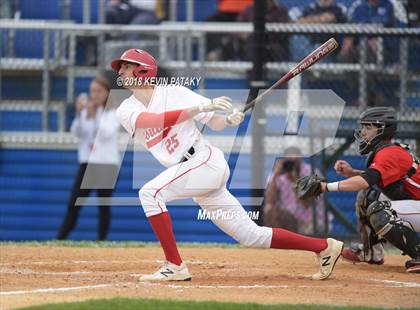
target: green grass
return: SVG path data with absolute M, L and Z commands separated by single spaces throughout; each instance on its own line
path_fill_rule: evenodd
M 120 310 L 136 309 L 149 310 L 164 309 L 177 310 L 194 310 L 198 309 L 203 310 L 281 310 L 291 309 L 316 310 L 341 309 L 345 310 L 380 309 L 382 308 L 360 307 L 345 307 L 317 305 L 264 305 L 252 303 L 231 303 L 207 301 L 184 301 L 170 300 L 148 299 L 120 298 L 114 298 L 112 299 L 101 299 L 82 302 L 55 304 L 46 305 L 23 308 L 29 310 L 73 310 L 71 309 L 86 310 L 90 309 L 113 310 L 117 309 Z
M 50 241 L 24 241 L 20 242 L 10 241 L 1 241 L 0 246 L 31 246 L 35 247 L 46 246 L 71 247 L 77 247 L 100 248 L 135 248 L 154 247 L 159 246 L 159 243 L 155 242 L 122 241 L 70 241 L 52 240 Z M 231 248 L 240 248 L 241 246 L 237 244 L 217 243 L 180 242 L 178 245 L 180 247 L 186 247 L 201 248 L 206 247 Z

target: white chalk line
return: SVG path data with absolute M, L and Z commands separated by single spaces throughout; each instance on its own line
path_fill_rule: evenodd
M 409 288 L 414 287 L 420 287 L 420 282 L 411 282 L 401 281 L 382 279 L 367 279 L 354 277 L 353 279 L 363 281 L 367 281 L 371 282 L 380 283 L 386 284 L 386 286 L 397 287 L 405 287 Z
M 165 284 L 159 283 L 141 282 L 135 283 L 127 283 L 105 284 L 82 286 L 71 287 L 57 288 L 48 288 L 29 290 L 12 291 L 0 292 L 0 296 L 21 295 L 30 294 L 34 294 L 51 293 L 72 291 L 79 290 L 94 289 L 112 287 L 123 286 L 125 287 L 134 285 L 136 287 L 140 286 L 149 287 L 166 287 L 179 290 L 180 289 L 264 289 L 297 288 L 318 288 L 321 286 L 309 285 L 300 285 L 296 286 L 290 285 L 257 285 L 259 284 L 251 285 L 185 285 Z M 343 287 L 343 285 L 330 285 L 322 287 L 336 288 Z
M 131 284 L 133 283 L 118 283 L 116 284 L 100 284 L 96 285 L 80 286 L 73 287 L 55 288 L 45 288 L 30 290 L 10 291 L 6 291 L 0 292 L 0 296 L 17 295 L 45 293 L 50 293 L 63 292 L 79 290 L 92 289 L 104 288 L 116 286 L 122 286 Z
M 257 285 L 213 285 L 178 285 L 162 283 L 150 282 L 146 282 L 142 281 L 138 283 L 148 286 L 161 285 L 173 288 L 207 288 L 211 289 L 218 288 L 224 289 L 231 288 L 241 288 L 245 289 L 252 288 L 313 288 L 318 288 L 322 286 L 320 285 Z M 420 283 L 416 282 L 410 282 L 390 280 L 371 279 L 370 282 L 381 283 L 385 285 L 373 285 L 380 287 L 394 287 L 415 288 L 420 287 Z M 344 287 L 344 285 L 322 285 L 324 287 Z M 139 277 L 144 274 L 132 274 L 129 276 L 135 277 Z M 301 276 L 304 278 L 310 279 L 310 276 Z
M 129 261 L 125 260 L 121 261 L 122 260 L 72 260 L 40 261 L 25 261 L 5 263 L 0 263 L 0 266 L 29 265 L 39 265 L 62 264 L 82 264 L 101 263 L 116 264 L 139 263 L 156 263 L 161 264 L 165 261 L 161 260 L 152 260 L 141 259 L 137 260 L 133 260 Z M 186 260 L 185 263 L 193 265 L 195 264 L 199 265 L 203 264 L 216 265 L 240 265 L 237 263 L 219 263 L 207 261 L 202 261 L 196 260 L 192 261 Z
M 36 265 L 52 265 L 75 264 L 116 264 L 139 263 L 145 263 L 162 264 L 165 262 L 162 260 L 149 260 L 142 259 L 134 261 L 118 261 L 96 260 L 92 261 L 84 260 L 51 261 L 24 262 L 0 263 L 0 266 L 12 266 L 8 268 L 6 267 L 0 267 L 0 274 L 19 274 L 26 275 L 30 274 L 59 276 L 66 275 L 76 275 L 93 274 L 91 273 L 100 274 L 107 274 L 111 272 L 88 271 L 58 272 L 42 271 L 38 271 L 28 268 L 13 268 L 17 265 L 29 265 L 27 266 Z M 224 264 L 218 264 L 213 262 L 203 261 L 195 260 L 197 261 L 188 261 L 187 259 L 186 263 L 192 265 L 226 265 Z M 233 265 L 237 265 L 238 264 L 230 263 Z
M 253 285 L 181 285 L 169 284 L 146 282 L 138 282 L 144 286 L 163 286 L 171 288 L 180 289 L 192 289 L 196 288 L 201 289 L 259 289 L 257 288 L 266 289 L 271 289 L 304 288 L 340 288 L 344 287 L 344 284 L 340 284 L 324 285 L 326 284 L 318 285 L 261 285 L 257 284 Z M 410 282 L 395 281 L 385 280 L 371 280 L 374 282 L 380 282 L 386 285 L 373 285 L 379 287 L 401 287 L 405 288 L 420 287 L 420 283 Z M 136 274 L 131 276 L 137 276 Z
M 60 276 L 65 275 L 82 275 L 95 273 L 97 272 L 91 271 L 84 271 L 64 272 L 55 272 L 41 271 L 37 271 L 30 269 L 25 268 L 25 269 L 2 268 L 0 268 L 0 269 L 0 274 L 21 274 L 26 275 L 30 274 L 49 275 L 56 275 Z
M 386 284 L 390 284 L 390 286 L 399 287 L 420 287 L 420 283 L 414 282 L 406 282 L 390 280 L 377 280 L 375 279 L 371 281 L 381 282 Z
M 162 286 L 177 289 L 265 289 L 298 288 L 320 288 L 320 285 L 262 285 L 258 284 L 250 285 L 187 285 L 182 285 L 168 284 L 148 282 L 140 282 L 138 283 L 146 287 L 155 286 Z M 326 285 L 328 286 L 323 285 L 322 287 L 334 288 L 343 287 L 343 285 Z
M 114 273 L 112 272 L 86 271 L 60 272 L 38 271 L 26 268 L 25 269 L 9 268 L 0 268 L 0 274 L 19 274 L 26 275 L 31 274 L 42 275 L 61 276 L 65 275 L 69 276 L 76 275 L 86 275 L 96 273 L 105 274 Z M 372 279 L 368 281 L 379 282 L 387 285 L 385 286 L 415 288 L 420 287 L 420 283 L 416 282 L 409 282 L 390 280 Z M 217 264 L 211 262 L 201 261 L 187 261 L 188 264 Z M 163 260 L 139 260 L 143 262 L 158 263 L 163 263 Z M 138 277 L 142 276 L 142 274 L 129 274 L 133 277 Z M 87 262 L 91 263 L 93 261 L 75 261 L 78 262 Z M 247 286 L 243 287 L 233 286 L 236 288 L 247 288 Z M 272 288 L 283 287 L 283 286 L 276 286 Z M 99 262 L 110 262 L 108 261 L 96 261 Z M 219 286 L 214 286 L 214 288 L 221 287 Z M 117 262 L 123 262 L 122 260 Z M 63 261 L 56 261 L 59 262 Z
M 146 287 L 166 287 L 179 290 L 190 289 L 270 289 L 311 288 L 309 289 L 318 288 L 341 288 L 345 286 L 342 284 L 318 285 L 263 285 L 259 284 L 249 285 L 190 285 L 188 284 L 184 285 L 168 284 L 164 283 L 142 282 L 135 283 L 129 282 L 124 283 L 104 284 L 58 288 L 44 288 L 31 290 L 9 291 L 0 292 L 0 296 L 20 295 L 29 294 L 34 294 L 51 293 L 72 291 L 113 287 L 123 286 L 124 287 L 133 286 L 137 287 L 140 285 Z M 420 287 L 420 283 L 388 280 L 380 280 L 374 279 L 370 281 L 384 283 L 385 286 L 410 288 L 413 287 Z M 376 286 L 383 287 L 383 285 L 374 285 Z
M 4 263 L 0 263 L 0 265 L 4 266 L 15 265 L 42 265 L 61 264 L 78 264 L 99 263 L 120 264 L 134 263 L 143 262 L 147 262 L 144 260 L 122 261 L 110 260 L 57 260 L 55 261 L 24 261 L 16 262 Z M 157 262 L 155 261 L 149 260 L 151 261 L 149 262 Z
M 26 275 L 30 274 L 45 275 L 55 275 L 59 276 L 68 275 L 80 275 L 104 273 L 108 274 L 113 272 L 84 271 L 62 272 L 35 271 L 31 269 L 22 269 L 4 268 L 0 268 L 0 274 L 21 274 Z M 384 283 L 386 286 L 399 287 L 420 287 L 420 283 L 414 282 L 406 282 L 402 281 L 388 280 L 373 279 L 369 281 Z M 210 286 L 200 287 L 188 286 L 188 288 L 256 288 L 253 286 Z M 282 285 L 280 286 L 261 286 L 259 287 L 272 288 L 286 288 L 291 287 Z M 129 274 L 133 277 L 138 277 L 142 276 L 142 274 Z M 140 283 L 146 283 L 145 281 Z M 301 287 L 307 287 L 306 285 Z M 313 287 L 312 285 L 308 287 Z

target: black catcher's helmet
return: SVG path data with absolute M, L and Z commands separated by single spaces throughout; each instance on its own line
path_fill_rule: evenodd
M 374 107 L 368 109 L 361 114 L 359 120 L 360 127 L 355 130 L 354 134 L 355 138 L 359 145 L 359 153 L 362 155 L 367 154 L 374 150 L 379 144 L 385 140 L 391 139 L 395 134 L 397 130 L 397 115 L 396 111 L 392 108 L 388 107 Z M 378 132 L 376 136 L 369 141 L 363 138 L 361 134 L 362 124 L 371 124 L 378 127 Z

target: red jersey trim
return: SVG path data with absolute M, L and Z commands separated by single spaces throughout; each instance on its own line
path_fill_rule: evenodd
M 165 129 L 162 134 L 158 136 L 147 142 L 146 143 L 147 147 L 150 148 L 157 144 L 167 137 L 168 134 L 172 128 L 173 127 L 169 127 Z
M 135 123 L 135 128 L 164 128 L 172 126 L 186 121 L 192 118 L 187 109 L 177 110 L 169 111 L 161 113 L 141 112 L 138 116 Z

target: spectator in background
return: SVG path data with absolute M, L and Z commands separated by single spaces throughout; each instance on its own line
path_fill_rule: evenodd
M 0 19 L 19 19 L 20 15 L 19 6 L 17 0 L 9 0 L 7 1 L 0 1 Z M 14 37 L 15 36 L 11 34 L 15 31 L 2 31 L 0 38 L 2 44 L 0 44 L 0 54 L 3 57 L 14 57 L 14 51 L 13 44 L 10 44 Z
M 290 10 L 291 19 L 300 24 L 308 24 L 313 23 L 318 24 L 341 23 L 346 23 L 346 14 L 345 16 L 346 9 L 343 5 L 337 4 L 335 0 L 316 0 L 301 11 L 300 8 L 294 8 Z M 308 36 L 304 35 L 297 35 L 291 36 L 291 58 L 295 61 L 299 61 L 331 37 L 328 33 Z M 328 58 L 330 61 L 331 57 Z
M 237 17 L 245 8 L 251 4 L 253 0 L 219 0 L 218 5 L 217 12 L 204 20 L 207 22 L 235 22 Z M 208 60 L 213 61 L 221 60 L 224 55 L 225 55 L 227 47 L 229 46 L 231 39 L 230 35 L 226 35 L 215 33 L 211 33 L 206 35 L 207 57 Z
M 109 0 L 107 4 L 106 15 L 106 23 L 109 24 L 141 25 L 151 25 L 160 24 L 160 19 L 156 16 L 157 8 L 157 0 Z M 156 35 L 132 33 L 129 33 L 125 35 L 118 34 L 111 37 L 114 40 L 129 40 L 152 39 L 157 39 Z
M 407 18 L 405 10 L 402 4 L 394 1 L 386 0 L 360 0 L 353 3 L 349 10 L 349 22 L 357 24 L 376 24 L 381 25 L 384 27 L 404 27 L 407 23 Z M 347 36 L 344 40 L 340 52 L 340 56 L 343 61 L 356 61 L 358 58 L 358 52 L 357 48 L 358 42 L 354 37 Z M 369 37 L 368 42 L 369 52 L 368 57 L 371 61 L 377 58 L 381 42 L 381 39 L 377 37 Z M 397 42 L 392 37 L 387 40 L 384 40 L 384 51 L 395 51 L 395 46 L 392 46 Z
M 406 10 L 408 13 L 408 18 L 409 26 L 412 27 L 420 27 L 420 1 L 418 0 L 410 0 L 406 1 Z
M 399 1 L 381 0 L 358 0 L 353 3 L 349 10 L 349 22 L 357 24 L 378 24 L 384 27 L 405 27 L 407 24 L 407 15 L 404 6 Z M 394 37 L 383 38 L 370 36 L 367 36 L 367 62 L 377 62 L 388 63 L 398 61 L 399 45 L 399 39 Z M 384 106 L 389 105 L 396 100 L 395 95 L 393 90 L 383 86 L 377 73 L 368 75 L 369 84 L 368 85 L 368 100 L 367 104 L 370 106 Z M 343 62 L 358 62 L 360 58 L 359 54 L 360 50 L 358 37 L 348 36 L 344 38 L 340 52 L 339 51 L 338 59 Z
M 18 10 L 18 5 L 17 0 L 9 0 L 7 1 L 0 1 L 0 19 L 10 19 L 14 18 L 20 13 Z
M 162 13 L 160 9 L 157 5 L 159 0 L 107 0 L 106 4 L 105 21 L 106 24 L 140 25 L 151 24 L 159 24 L 161 20 L 157 17 L 156 12 Z M 78 64 L 92 66 L 96 66 L 98 62 L 97 56 L 98 54 L 97 37 L 85 36 L 81 37 L 78 37 L 77 41 L 79 57 L 76 60 Z M 157 36 L 135 33 L 119 34 L 108 34 L 104 37 L 108 40 L 114 40 L 123 41 L 127 40 L 152 39 L 157 40 Z
M 303 234 L 315 234 L 324 232 L 325 214 L 324 204 L 322 199 L 307 201 L 300 201 L 296 196 L 294 185 L 297 179 L 311 174 L 312 170 L 311 165 L 302 161 L 300 148 L 295 147 L 290 147 L 285 150 L 285 158 L 282 160 L 276 160 L 273 170 L 268 183 L 265 198 L 265 204 L 263 210 L 265 226 L 282 228 L 294 231 Z M 329 228 L 331 228 L 332 218 L 329 214 L 328 221 Z M 315 209 L 316 227 L 314 227 L 314 211 Z M 318 176 L 321 173 L 317 172 Z
M 266 61 L 287 61 L 289 56 L 288 45 L 288 35 L 276 33 L 268 33 L 265 42 L 267 42 L 266 46 L 267 52 L 267 57 Z M 287 23 L 290 21 L 287 8 L 282 5 L 280 1 L 270 0 L 266 0 L 266 23 Z M 252 60 L 252 45 L 253 43 L 251 34 L 247 33 L 243 33 L 239 35 L 239 40 L 233 40 L 236 44 L 234 47 L 234 55 L 241 60 Z M 242 11 L 237 18 L 237 22 L 253 22 L 254 6 L 250 5 Z
M 106 24 L 158 24 L 159 20 L 156 15 L 156 0 L 146 0 L 148 1 L 140 0 L 108 0 L 107 4 L 106 15 Z
M 75 204 L 78 197 L 88 197 L 92 189 L 96 189 L 98 198 L 111 198 L 113 190 L 101 185 L 117 173 L 120 161 L 118 147 L 118 141 L 119 123 L 116 117 L 114 108 L 105 108 L 110 90 L 110 82 L 103 77 L 98 76 L 90 84 L 89 96 L 88 99 L 85 93 L 79 96 L 76 102 L 76 117 L 73 121 L 71 128 L 71 132 L 79 139 L 78 154 L 79 168 L 68 203 L 66 216 L 58 232 L 57 239 L 62 240 L 67 239 L 68 235 L 74 228 L 77 222 L 81 206 Z M 107 204 L 99 206 L 99 215 L 98 240 L 105 240 L 107 235 L 110 223 L 110 208 Z M 89 188 L 85 188 L 86 182 Z

